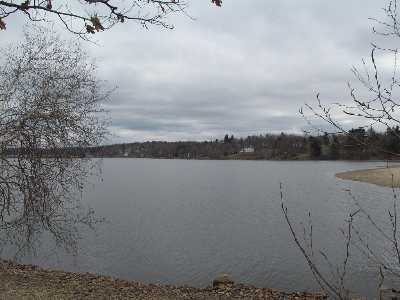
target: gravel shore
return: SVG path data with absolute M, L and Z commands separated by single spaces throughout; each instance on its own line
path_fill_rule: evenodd
M 145 284 L 117 279 L 105 276 L 90 274 L 81 274 L 52 270 L 46 270 L 35 266 L 27 265 L 22 265 L 7 261 L 0 260 L 0 299 L 149 299 L 160 300 L 179 299 L 213 299 L 217 300 L 234 299 L 294 299 L 320 300 L 326 299 L 322 294 L 299 293 L 287 293 L 274 290 L 238 284 L 223 288 L 216 288 L 208 287 L 203 289 L 183 286 L 175 286 L 151 284 Z
M 352 171 L 335 174 L 337 175 L 335 176 L 341 179 L 365 182 L 381 186 L 390 187 L 394 187 L 396 188 L 400 187 L 400 167 L 392 167 L 390 168 L 381 168 L 362 170 Z

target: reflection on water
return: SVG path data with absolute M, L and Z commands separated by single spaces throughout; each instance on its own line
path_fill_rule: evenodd
M 318 288 L 299 251 L 292 240 L 280 210 L 279 182 L 284 184 L 287 203 L 293 222 L 298 224 L 307 220 L 308 210 L 312 213 L 314 225 L 314 243 L 328 254 L 332 260 L 339 260 L 345 250 L 339 229 L 343 224 L 349 210 L 349 195 L 344 189 L 350 188 L 363 202 L 364 207 L 380 216 L 392 201 L 392 192 L 388 189 L 366 184 L 339 180 L 334 177 L 335 172 L 373 167 L 381 163 L 320 162 L 217 161 L 141 160 L 137 159 L 105 159 L 103 166 L 102 181 L 94 179 L 94 186 L 87 188 L 83 195 L 84 204 L 93 207 L 98 215 L 106 217 L 109 222 L 98 225 L 96 233 L 81 228 L 82 238 L 77 256 L 72 257 L 59 250 L 55 255 L 49 257 L 47 241 L 36 257 L 28 256 L 20 258 L 24 262 L 36 263 L 46 267 L 55 267 L 73 271 L 96 272 L 138 281 L 201 286 L 208 285 L 216 273 L 229 272 L 239 281 L 260 286 L 294 290 L 310 290 Z M 377 284 L 377 271 L 357 256 L 351 268 L 352 286 L 357 290 L 370 294 L 375 292 Z
M 78 250 L 78 242 L 81 236 L 80 231 L 83 226 L 91 228 L 103 220 L 96 218 L 93 210 L 82 205 L 81 201 L 83 187 L 89 175 L 98 167 L 99 161 L 94 161 L 70 158 L 44 158 L 37 155 L 26 155 L 22 154 L 12 158 L 0 158 L 0 252 L 2 256 L 12 257 L 16 259 L 31 255 L 42 254 L 42 243 L 46 243 L 46 247 L 55 251 L 60 248 L 72 255 L 76 255 Z

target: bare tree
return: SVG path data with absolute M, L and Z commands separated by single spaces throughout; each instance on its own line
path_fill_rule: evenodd
M 400 35 L 399 25 L 400 19 L 398 15 L 399 11 L 397 0 L 391 0 L 383 10 L 386 16 L 385 20 L 372 19 L 378 24 L 377 27 L 373 27 L 373 32 L 379 37 L 388 37 L 389 46 L 383 47 L 373 43 L 369 62 L 363 59 L 361 68 L 355 66 L 351 70 L 356 80 L 357 84 L 348 83 L 350 97 L 351 103 L 339 102 L 336 101 L 325 105 L 320 94 L 317 94 L 317 105 L 305 104 L 305 108 L 300 108 L 300 113 L 306 118 L 307 122 L 317 130 L 322 131 L 326 131 L 314 126 L 310 117 L 314 116 L 323 121 L 330 126 L 331 133 L 343 133 L 348 134 L 350 128 L 346 127 L 341 120 L 346 119 L 347 122 L 350 119 L 358 123 L 360 127 L 369 128 L 375 128 L 383 130 L 389 130 L 397 136 L 400 134 L 392 129 L 400 125 L 400 82 L 398 60 L 399 50 L 396 46 L 396 42 Z M 388 61 L 390 58 L 392 62 L 392 67 L 389 71 L 383 60 Z M 387 153 L 398 157 L 400 153 Z M 357 140 L 360 144 L 364 142 Z M 380 149 L 383 152 L 388 150 Z M 391 43 L 395 47 L 390 47 Z
M 80 201 L 81 193 L 88 176 L 95 171 L 96 162 L 82 157 L 84 147 L 101 144 L 107 133 L 107 121 L 101 103 L 109 97 L 109 93 L 102 88 L 102 84 L 96 77 L 96 68 L 77 42 L 64 41 L 50 30 L 38 27 L 26 30 L 24 39 L 20 44 L 7 48 L 2 52 L 3 62 L 0 68 L 0 242 L 0 248 L 10 243 L 16 245 L 19 250 L 23 251 L 33 248 L 44 232 L 50 233 L 57 244 L 75 252 L 79 233 L 79 226 L 84 225 L 92 227 L 97 221 L 92 210 L 83 208 Z
M 305 258 L 316 280 L 324 291 L 335 299 L 350 299 L 350 286 L 348 282 L 348 267 L 356 251 L 365 258 L 365 263 L 372 263 L 378 271 L 379 277 L 377 281 L 379 287 L 385 276 L 391 275 L 400 278 L 400 249 L 397 195 L 393 187 L 393 205 L 387 209 L 387 215 L 373 216 L 349 190 L 347 191 L 354 210 L 349 213 L 345 228 L 341 230 L 344 238 L 345 256 L 341 263 L 332 262 L 324 252 L 313 247 L 313 233 L 311 215 L 308 228 L 303 227 L 303 238 L 301 238 L 290 217 L 281 191 L 281 199 L 282 211 L 293 238 L 296 244 Z M 399 49 L 395 46 L 380 46 L 373 43 L 369 61 L 363 60 L 361 68 L 352 68 L 357 84 L 348 84 L 350 98 L 350 102 L 336 102 L 325 104 L 318 93 L 316 105 L 307 104 L 300 111 L 310 125 L 316 130 L 326 132 L 327 130 L 314 125 L 316 119 L 322 121 L 324 125 L 329 125 L 331 134 L 345 134 L 354 139 L 356 143 L 367 146 L 366 141 L 349 134 L 350 130 L 342 121 L 351 119 L 361 127 L 388 131 L 397 136 L 399 132 L 395 127 L 400 125 L 400 81 L 398 69 L 398 59 Z M 382 40 L 387 44 L 395 44 L 400 36 L 400 25 L 399 10 L 397 0 L 390 0 L 384 10 L 385 16 L 383 20 L 373 19 L 377 24 L 372 30 L 380 38 L 390 38 Z M 397 158 L 400 154 L 383 148 L 377 150 Z M 383 59 L 387 60 L 390 56 L 392 60 L 392 67 L 389 71 L 386 65 L 382 65 Z M 367 221 L 368 227 L 357 225 L 359 220 Z M 323 267 L 320 260 L 316 258 L 317 254 L 328 267 Z M 371 245 L 370 240 L 380 241 Z
M 122 0 L 75 0 L 71 1 L 67 0 L 22 0 L 14 1 L 0 1 L 0 29 L 6 29 L 6 22 L 5 20 L 18 13 L 25 15 L 30 21 L 40 21 L 51 20 L 53 16 L 60 21 L 69 31 L 82 36 L 105 30 L 118 23 L 123 23 L 127 21 L 134 21 L 146 27 L 149 25 L 158 25 L 167 28 L 174 28 L 166 20 L 167 16 L 174 13 L 184 13 L 187 6 L 187 2 L 180 0 L 130 0 L 126 1 Z M 216 5 L 221 7 L 222 0 L 211 0 Z
M 345 254 L 341 263 L 336 263 L 330 259 L 328 254 L 321 249 L 317 249 L 314 242 L 313 223 L 311 213 L 308 214 L 308 221 L 307 226 L 303 225 L 302 229 L 303 235 L 299 234 L 296 230 L 295 226 L 291 220 L 288 208 L 285 202 L 283 188 L 281 183 L 280 188 L 281 211 L 289 228 L 292 237 L 305 259 L 316 281 L 324 293 L 332 299 L 347 300 L 351 300 L 351 289 L 347 282 L 349 265 L 353 254 L 354 229 L 355 217 L 359 214 L 360 210 L 356 210 L 350 213 L 346 222 L 346 226 L 339 229 L 344 239 Z

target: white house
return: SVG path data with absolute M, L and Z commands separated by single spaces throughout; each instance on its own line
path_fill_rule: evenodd
M 254 151 L 254 147 L 250 146 L 248 147 L 241 148 L 243 149 L 239 152 L 242 153 L 254 153 L 255 149 Z

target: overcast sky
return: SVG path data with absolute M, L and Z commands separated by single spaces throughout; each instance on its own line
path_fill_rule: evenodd
M 299 133 L 307 126 L 297 111 L 306 102 L 312 103 L 318 91 L 326 101 L 348 101 L 346 83 L 353 78 L 349 69 L 370 55 L 370 44 L 374 39 L 371 30 L 372 22 L 367 18 L 381 16 L 385 1 L 367 0 L 340 0 L 332 1 L 310 0 L 282 0 L 278 1 L 256 0 L 247 1 L 225 0 L 222 8 L 213 7 L 209 0 L 192 0 L 188 11 L 196 20 L 181 16 L 170 16 L 169 21 L 175 25 L 174 31 L 151 26 L 148 31 L 133 23 L 120 24 L 109 31 L 96 35 L 99 45 L 85 44 L 92 56 L 97 58 L 101 78 L 107 80 L 109 85 L 118 87 L 107 106 L 111 113 L 113 136 L 111 142 L 127 142 L 151 140 L 199 140 L 221 138 L 226 133 L 242 136 L 264 133 L 295 132 Z M 22 29 L 8 20 L 8 31 L 0 33 L 0 46 L 4 45 Z

